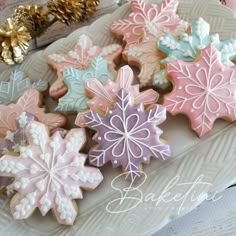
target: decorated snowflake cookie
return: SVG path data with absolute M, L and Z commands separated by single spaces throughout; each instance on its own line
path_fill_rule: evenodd
M 49 92 L 51 97 L 58 98 L 62 96 L 66 93 L 67 89 L 63 81 L 63 70 L 71 67 L 80 70 L 85 70 L 89 68 L 94 58 L 100 56 L 105 60 L 107 60 L 109 67 L 110 72 L 114 72 L 115 67 L 114 60 L 121 54 L 122 48 L 120 45 L 116 44 L 109 45 L 104 47 L 94 46 L 92 41 L 89 37 L 85 35 L 81 35 L 79 38 L 74 50 L 68 52 L 68 54 L 55 54 L 50 55 L 48 59 L 48 63 L 56 70 L 57 70 L 57 74 L 58 78 L 52 85 Z
M 48 82 L 41 80 L 35 81 L 37 82 L 31 82 L 31 81 L 18 67 L 12 71 L 10 75 L 10 80 L 8 81 L 1 81 L 0 84 L 0 104 L 5 104 L 5 105 L 16 102 L 23 94 L 26 90 L 30 88 L 34 88 L 41 92 L 47 90 L 48 86 Z
M 72 225 L 77 215 L 76 204 L 72 199 L 82 199 L 82 193 L 81 188 L 93 190 L 100 184 L 103 179 L 101 172 L 96 168 L 84 166 L 87 156 L 78 152 L 85 143 L 86 138 L 84 129 L 71 129 L 64 140 L 58 132 L 50 138 L 45 125 L 34 121 L 29 124 L 26 129 L 26 135 L 30 145 L 20 147 L 20 156 L 5 155 L 0 160 L 0 176 L 14 177 L 15 179 L 11 186 L 14 190 L 18 192 L 11 201 L 11 211 L 15 219 L 27 219 L 37 207 L 43 216 L 47 214 L 51 208 L 55 216 L 60 224 Z
M 61 127 L 65 125 L 66 121 L 65 117 L 59 114 L 47 113 L 45 113 L 45 109 L 44 108 L 40 108 L 42 101 L 39 91 L 35 89 L 29 89 L 24 92 L 24 93 L 20 98 L 16 104 L 2 105 L 0 105 L 0 135 L 1 135 L 5 136 L 8 130 L 12 130 L 13 131 L 17 129 L 16 124 L 16 120 L 19 115 L 23 112 L 27 112 L 31 114 L 37 118 L 37 120 L 47 125 L 49 125 L 48 126 L 50 130 L 57 127 Z
M 86 94 L 85 89 L 85 82 L 92 78 L 96 78 L 104 84 L 108 79 L 114 79 L 115 75 L 108 70 L 108 62 L 100 57 L 96 57 L 93 61 L 91 65 L 88 69 L 84 70 L 79 70 L 72 68 L 65 69 L 63 72 L 63 82 L 68 86 L 68 91 L 63 97 L 59 99 L 58 105 L 56 109 L 57 111 L 68 112 L 79 112 L 84 110 L 88 108 L 87 106 L 87 102 L 89 99 Z
M 128 48 L 131 44 L 135 44 L 145 41 L 143 40 L 150 41 L 159 37 L 169 32 L 178 35 L 186 30 L 187 22 L 182 21 L 176 13 L 178 5 L 178 0 L 165 0 L 159 4 L 150 4 L 142 0 L 131 0 L 131 8 L 132 12 L 127 19 L 118 20 L 113 22 L 110 27 L 111 32 L 118 36 L 122 36 L 124 41 L 127 43 L 126 48 Z
M 130 65 L 132 65 L 136 66 L 140 68 L 140 73 L 138 76 L 141 88 L 142 87 L 155 85 L 155 87 L 157 87 L 161 89 L 165 89 L 170 86 L 170 82 L 167 80 L 165 76 L 159 77 L 155 77 L 156 73 L 157 75 L 161 69 L 161 64 L 160 62 L 164 57 L 163 53 L 158 50 L 157 46 L 155 41 L 151 42 L 144 42 L 132 45 L 130 45 L 128 49 L 124 51 L 123 55 L 125 55 L 125 57 Z M 156 81 L 154 84 L 154 80 Z
M 27 142 L 25 133 L 26 127 L 28 124 L 34 120 L 34 116 L 33 116 L 29 113 L 25 112 L 22 112 L 16 120 L 16 129 L 17 130 L 13 131 L 8 130 L 5 137 L 4 138 L 0 138 L 0 157 L 9 152 L 13 152 L 18 153 L 19 151 L 19 147 L 27 144 L 29 142 Z
M 162 123 L 166 118 L 166 111 L 164 107 L 160 105 L 155 105 L 146 111 L 144 110 L 142 105 L 131 105 L 130 98 L 130 94 L 123 89 L 121 89 L 116 96 L 116 104 L 114 109 L 108 111 L 104 117 L 93 111 L 86 114 L 86 126 L 96 131 L 97 131 L 93 139 L 99 144 L 89 152 L 89 157 L 90 163 L 96 166 L 102 166 L 110 160 L 112 163 L 113 167 L 121 166 L 129 178 L 133 180 L 140 176 L 141 164 L 144 163 L 148 163 L 151 157 L 160 158 L 164 160 L 170 156 L 170 147 L 159 139 L 162 132 L 157 126 Z
M 164 97 L 164 105 L 171 114 L 174 115 L 181 113 L 186 114 L 190 120 L 192 129 L 197 133 L 199 137 L 202 137 L 211 130 L 216 119 L 221 118 L 233 121 L 236 119 L 236 69 L 233 67 L 229 67 L 222 64 L 221 59 L 221 54 L 211 43 L 209 46 L 201 51 L 200 57 L 197 61 L 191 62 L 185 62 L 178 60 L 167 63 L 167 72 L 174 84 L 174 88 L 172 92 Z
M 148 105 L 153 104 L 157 102 L 159 97 L 158 93 L 151 89 L 146 90 L 142 92 L 139 91 L 139 84 L 132 85 L 134 80 L 134 75 L 132 69 L 128 66 L 123 66 L 119 71 L 115 81 L 109 80 L 103 85 L 99 80 L 95 78 L 87 81 L 85 88 L 86 92 L 92 97 L 87 103 L 88 107 L 92 110 L 98 112 L 101 108 L 105 113 L 109 109 L 114 107 L 116 96 L 120 89 L 124 89 L 130 93 L 132 97 L 134 104 L 141 104 Z
M 200 18 L 192 22 L 191 29 L 191 34 L 185 34 L 187 33 L 182 34 L 179 40 L 172 36 L 173 35 L 168 34 L 158 39 L 158 48 L 169 56 L 162 60 L 162 64 L 173 59 L 179 59 L 185 61 L 193 61 L 197 58 L 200 49 L 207 47 L 211 43 L 213 43 L 214 47 L 221 52 L 221 59 L 223 63 L 230 66 L 235 66 L 230 60 L 236 57 L 236 39 L 231 39 L 221 42 L 218 34 L 210 35 L 210 27 L 208 23 L 201 18 Z

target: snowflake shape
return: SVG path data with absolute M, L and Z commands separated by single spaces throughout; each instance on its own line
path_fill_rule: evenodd
M 207 47 L 211 42 L 217 50 L 218 49 L 221 53 L 221 60 L 225 65 L 234 66 L 234 63 L 231 62 L 230 59 L 236 57 L 236 40 L 232 39 L 226 40 L 222 42 L 219 39 L 219 35 L 217 34 L 210 35 L 210 25 L 206 21 L 201 18 L 199 18 L 191 24 L 191 34 L 187 34 L 185 33 L 181 35 L 179 40 L 170 34 L 163 36 L 158 39 L 158 46 L 159 50 L 160 50 L 168 55 L 165 59 L 160 62 L 165 63 L 169 61 L 175 59 L 179 59 L 185 61 L 193 61 L 197 58 L 200 49 Z
M 15 67 L 17 68 L 13 70 L 10 75 L 10 80 L 8 81 L 1 81 L 0 84 L 0 104 L 3 104 L 8 105 L 8 104 L 16 102 L 23 94 L 26 90 L 30 88 L 34 88 L 41 92 L 47 90 L 48 86 L 48 84 L 46 81 L 40 80 L 37 81 L 32 83 L 30 79 L 21 71 L 20 71 L 19 67 Z
M 183 32 L 184 32 L 188 24 L 180 19 L 176 12 L 178 5 L 178 0 L 165 0 L 159 4 L 151 4 L 147 3 L 143 0 L 131 0 L 131 6 L 132 12 L 127 19 L 118 20 L 113 22 L 110 27 L 111 32 L 119 36 L 123 36 L 123 40 L 127 42 L 126 48 L 133 44 L 140 43 L 145 39 L 149 41 L 167 33 L 168 32 L 178 35 Z
M 37 207 L 43 216 L 47 214 L 51 208 L 60 224 L 73 225 L 77 212 L 72 199 L 82 199 L 82 193 L 81 188 L 94 189 L 98 186 L 103 179 L 101 172 L 97 168 L 83 166 L 86 160 L 86 155 L 79 153 L 79 151 L 86 141 L 85 129 L 72 129 L 63 140 L 59 132 L 55 133 L 52 137 L 49 137 L 45 124 L 33 121 L 26 127 L 26 135 L 30 145 L 20 147 L 20 157 L 8 155 L 3 156 L 0 160 L 0 168 L 1 176 L 14 177 L 15 179 L 11 186 L 17 193 L 11 202 L 11 210 L 15 219 L 25 219 L 29 217 Z
M 114 168 L 115 167 L 122 166 L 123 170 L 127 173 L 127 176 L 133 180 L 140 175 L 141 164 L 149 162 L 151 156 L 165 160 L 170 156 L 170 150 L 169 145 L 165 144 L 160 141 L 160 136 L 162 132 L 156 125 L 161 124 L 166 118 L 166 111 L 164 107 L 159 105 L 155 105 L 147 111 L 143 110 L 142 105 L 130 105 L 130 95 L 122 88 L 118 93 L 116 99 L 116 105 L 113 110 L 109 110 L 105 116 L 101 116 L 97 113 L 91 110 L 85 117 L 87 121 L 86 126 L 96 131 L 97 132 L 93 139 L 99 144 L 89 152 L 89 157 L 90 163 L 96 166 L 102 166 L 109 161 L 111 161 Z
M 10 130 L 15 131 L 17 127 L 15 122 L 18 116 L 23 112 L 27 112 L 31 114 L 37 118 L 37 120 L 47 125 L 48 125 L 50 130 L 57 127 L 61 127 L 65 125 L 66 121 L 65 117 L 59 114 L 48 113 L 45 113 L 45 109 L 44 108 L 40 108 L 41 104 L 41 94 L 37 90 L 32 88 L 25 91 L 16 104 L 2 105 L 0 105 L 0 135 L 5 136 L 7 131 Z
M 172 115 L 180 113 L 186 114 L 191 121 L 192 129 L 197 133 L 199 137 L 202 137 L 211 130 L 216 119 L 223 118 L 232 121 L 236 120 L 236 69 L 232 67 L 228 67 L 222 64 L 221 59 L 221 53 L 210 44 L 209 46 L 201 51 L 200 59 L 194 62 L 185 62 L 178 60 L 167 63 L 167 71 L 174 85 L 174 90 L 169 94 L 164 97 L 164 104 L 163 104 Z
M 109 45 L 104 47 L 94 46 L 92 41 L 89 37 L 85 35 L 81 35 L 79 38 L 74 50 L 68 52 L 68 54 L 54 54 L 48 56 L 48 62 L 57 72 L 58 79 L 51 85 L 49 92 L 51 97 L 58 98 L 62 96 L 66 93 L 67 89 L 63 81 L 63 71 L 64 69 L 72 67 L 79 70 L 85 70 L 89 68 L 94 58 L 100 56 L 109 63 L 109 71 L 114 72 L 115 67 L 114 60 L 120 55 L 122 51 L 122 47 L 120 45 L 116 44 Z
M 127 91 L 129 91 L 131 96 L 133 99 L 133 103 L 139 105 L 137 104 L 149 105 L 153 104 L 157 102 L 159 97 L 158 93 L 151 89 L 146 90 L 142 92 L 139 91 L 139 85 L 132 85 L 134 79 L 134 75 L 132 69 L 128 66 L 124 66 L 119 70 L 115 81 L 108 79 L 106 83 L 102 84 L 100 81 L 95 78 L 87 81 L 85 87 L 86 94 L 91 98 L 87 103 L 88 108 L 96 112 L 105 115 L 108 109 L 114 108 L 117 93 L 123 88 Z M 76 124 L 81 127 L 83 127 L 85 122 L 84 117 L 88 112 L 80 112 L 77 117 Z
M 88 108 L 87 106 L 87 102 L 89 99 L 86 94 L 85 89 L 85 82 L 92 78 L 96 78 L 103 83 L 107 81 L 108 78 L 114 79 L 114 75 L 108 69 L 108 62 L 100 57 L 96 57 L 93 61 L 91 65 L 88 69 L 84 70 L 79 70 L 72 68 L 65 69 L 63 72 L 63 80 L 65 84 L 66 84 L 68 88 L 68 92 L 63 97 L 59 99 L 57 108 L 56 109 L 57 111 L 68 112 L 79 112 L 84 110 Z

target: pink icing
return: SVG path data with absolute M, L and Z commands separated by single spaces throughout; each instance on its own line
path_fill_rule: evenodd
M 236 12 L 236 1 L 234 0 L 220 0 L 222 3 L 223 4 L 230 8 Z
M 191 62 L 185 62 L 178 60 L 169 62 L 167 66 L 167 72 L 173 82 L 174 88 L 172 92 L 164 97 L 164 105 L 171 114 L 174 115 L 181 113 L 185 114 L 190 118 L 192 128 L 200 138 L 202 137 L 211 130 L 216 119 L 223 118 L 234 122 L 236 118 L 236 68 L 224 66 L 221 62 L 221 53 L 218 51 L 210 44 L 209 46 L 201 51 L 200 57 L 197 61 Z
M 109 70 L 115 73 L 115 67 L 114 60 L 121 54 L 122 48 L 120 45 L 116 44 L 109 45 L 104 47 L 94 46 L 92 41 L 89 37 L 85 35 L 81 35 L 79 38 L 77 43 L 74 49 L 66 54 L 55 54 L 57 53 L 51 54 L 48 58 L 48 62 L 57 72 L 57 79 L 51 86 L 49 92 L 51 97 L 58 98 L 62 96 L 66 93 L 67 89 L 62 79 L 63 77 L 62 71 L 66 68 L 72 67 L 81 70 L 86 70 L 90 66 L 93 59 L 98 56 L 102 56 L 106 60 L 109 62 Z
M 159 97 L 158 93 L 151 89 L 141 92 L 139 90 L 139 85 L 132 85 L 134 79 L 134 75 L 132 69 L 128 66 L 124 66 L 119 70 L 115 81 L 108 80 L 104 86 L 100 81 L 95 78 L 87 81 L 85 87 L 86 91 L 92 98 L 86 103 L 91 110 L 105 114 L 108 109 L 113 108 L 115 104 L 116 96 L 120 89 L 124 89 L 129 92 L 133 100 L 133 104 L 141 104 L 148 105 L 156 103 Z M 83 127 L 84 123 L 83 117 L 86 112 L 78 114 L 76 122 L 77 126 Z
M 10 205 L 12 213 L 15 219 L 25 219 L 29 217 L 37 207 L 44 217 L 51 208 L 60 224 L 72 225 L 77 215 L 77 212 L 72 200 L 83 198 L 81 188 L 86 189 L 94 189 L 100 184 L 103 179 L 101 172 L 96 168 L 84 166 L 87 156 L 79 152 L 86 140 L 85 129 L 71 129 L 64 139 L 62 137 L 58 131 L 50 138 L 48 132 L 44 124 L 37 122 L 31 122 L 26 129 L 26 133 L 29 145 L 20 148 L 20 157 L 5 155 L 0 161 L 0 175 L 16 178 L 10 187 L 18 192 L 13 198 Z
M 10 130 L 14 131 L 17 127 L 16 126 L 16 122 L 15 122 L 18 116 L 23 112 L 27 112 L 31 114 L 37 118 L 37 120 L 45 124 L 49 127 L 50 130 L 55 128 L 57 127 L 61 127 L 65 125 L 66 121 L 65 117 L 59 114 L 47 113 L 45 113 L 45 109 L 44 108 L 40 108 L 42 101 L 41 103 L 40 93 L 35 89 L 27 89 L 21 97 L 16 104 L 2 105 L 0 105 L 0 135 L 5 136 L 7 131 Z
M 118 36 L 122 36 L 124 41 L 127 43 L 126 48 L 133 44 L 139 43 L 143 41 L 155 41 L 156 37 L 159 37 L 167 32 L 176 32 L 179 36 L 179 31 L 183 31 L 186 27 L 187 23 L 181 20 L 176 13 L 179 2 L 178 0 L 165 0 L 159 4 L 150 4 L 142 0 L 131 0 L 131 7 L 132 13 L 128 17 L 128 18 L 115 21 L 110 25 L 111 32 Z

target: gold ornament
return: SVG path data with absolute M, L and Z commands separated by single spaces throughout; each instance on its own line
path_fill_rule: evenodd
M 60 21 L 69 25 L 72 23 L 77 22 L 81 22 L 93 15 L 96 10 L 96 6 L 100 3 L 100 0 L 49 0 L 48 5 L 49 13 L 53 15 Z
M 86 4 L 84 16 L 87 20 L 89 18 L 87 17 L 93 16 L 96 11 L 96 7 L 100 4 L 100 0 L 87 0 L 87 1 L 85 0 L 85 6 Z
M 20 6 L 15 9 L 15 12 L 12 17 L 13 21 L 18 25 L 22 25 L 23 24 L 31 33 L 37 31 L 49 23 L 49 18 L 47 10 L 42 6 L 34 5 L 27 5 L 23 6 Z
M 83 14 L 85 9 L 84 0 L 50 0 L 48 3 L 48 7 L 49 13 L 53 15 L 60 21 L 69 25 L 72 23 L 76 22 L 80 22 L 83 18 Z
M 0 56 L 1 60 L 10 65 L 12 65 L 16 63 L 20 63 L 24 60 L 23 59 L 27 52 L 29 45 L 29 41 L 31 40 L 31 36 L 28 30 L 25 26 L 19 25 L 18 25 L 10 18 L 9 17 L 4 25 L 0 25 L 0 45 L 1 43 L 0 50 Z

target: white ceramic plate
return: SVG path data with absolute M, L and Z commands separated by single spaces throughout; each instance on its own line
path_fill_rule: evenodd
M 9 212 L 9 199 L 1 195 L 0 200 L 0 235 L 37 236 L 49 235 L 66 236 L 72 235 L 109 236 L 116 236 L 120 235 L 129 236 L 147 236 L 154 233 L 170 221 L 189 212 L 202 202 L 210 193 L 220 192 L 230 185 L 236 182 L 236 126 L 222 121 L 217 121 L 212 132 L 200 141 L 189 128 L 187 119 L 183 116 L 169 117 L 167 121 L 162 127 L 164 131 L 164 138 L 170 141 L 173 152 L 173 160 L 163 163 L 152 159 L 151 165 L 143 167 L 148 177 L 144 184 L 137 190 L 142 190 L 143 198 L 152 193 L 157 198 L 155 202 L 148 201 L 137 204 L 137 199 L 140 199 L 141 193 L 135 190 L 128 195 L 137 198 L 121 202 L 113 201 L 121 197 L 120 192 L 111 187 L 111 182 L 120 173 L 118 169 L 112 169 L 109 164 L 102 170 L 106 179 L 96 191 L 84 194 L 84 200 L 79 200 L 79 214 L 74 226 L 66 227 L 58 225 L 50 213 L 44 218 L 36 211 L 29 220 L 14 221 Z M 96 39 L 97 45 L 106 45 L 117 41 L 110 34 L 108 28 L 111 21 L 125 17 L 129 12 L 129 5 L 124 5 L 113 14 L 101 18 L 90 26 L 79 29 L 67 37 L 52 44 L 46 50 L 38 52 L 29 57 L 21 66 L 22 70 L 26 72 L 32 80 L 44 79 L 50 81 L 55 80 L 55 75 L 48 66 L 46 61 L 47 55 L 56 52 L 66 52 L 73 48 L 79 35 L 85 33 Z M 217 0 L 182 0 L 178 11 L 183 19 L 191 21 L 201 16 L 211 24 L 211 33 L 219 32 L 222 39 L 232 37 L 236 38 L 236 20 L 232 11 L 220 5 Z M 120 189 L 129 185 L 123 178 L 113 184 Z M 137 206 L 131 210 L 124 213 L 111 214 L 106 210 L 109 203 L 109 210 L 118 212 L 133 207 L 136 202 Z M 10 68 L 1 74 L 1 79 L 7 80 Z M 169 196 L 164 195 L 166 186 L 172 184 Z M 192 184 L 202 176 L 204 184 Z M 173 184 L 174 177 L 180 177 L 177 183 Z M 172 200 L 178 195 L 178 199 Z

